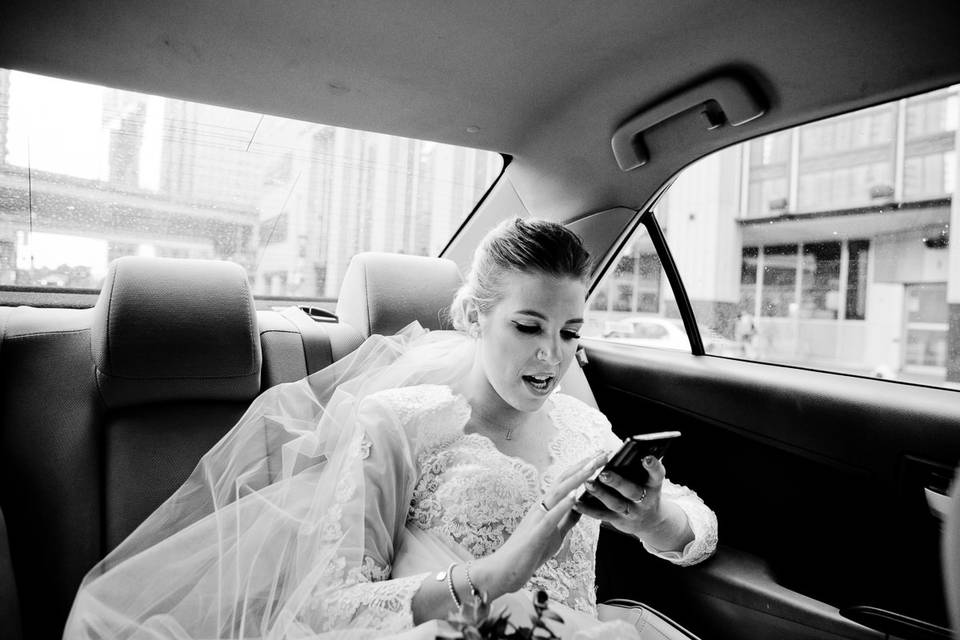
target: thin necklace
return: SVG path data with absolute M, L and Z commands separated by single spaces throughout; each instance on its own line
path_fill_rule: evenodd
M 475 410 L 472 414 L 493 431 L 501 431 L 504 427 L 497 424 L 484 417 L 480 412 Z M 512 440 L 512 435 L 514 431 L 520 424 L 516 424 L 511 426 L 507 426 L 506 429 L 505 440 Z

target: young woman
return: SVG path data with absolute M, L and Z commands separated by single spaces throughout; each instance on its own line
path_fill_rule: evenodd
M 469 276 L 450 307 L 456 331 L 426 333 L 413 327 L 392 338 L 373 336 L 349 357 L 303 381 L 269 390 L 257 399 L 239 424 L 203 458 L 188 482 L 86 577 L 74 604 L 64 638 L 136 637 L 183 638 L 255 637 L 260 638 L 373 637 L 435 638 L 438 621 L 481 594 L 529 624 L 530 590 L 544 589 L 567 622 L 556 631 L 569 638 L 586 629 L 606 637 L 638 637 L 634 628 L 595 621 L 594 554 L 601 520 L 637 538 L 646 550 L 678 564 L 692 564 L 709 556 L 716 547 L 717 518 L 692 491 L 670 482 L 657 458 L 646 459 L 649 481 L 641 487 L 611 473 L 589 480 L 620 443 L 602 414 L 559 390 L 558 383 L 574 358 L 585 304 L 589 257 L 576 236 L 557 223 L 515 219 L 490 232 L 478 249 Z M 575 499 L 585 488 L 603 505 L 591 507 Z

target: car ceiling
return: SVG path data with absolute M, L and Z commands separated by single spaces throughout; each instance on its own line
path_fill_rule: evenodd
M 908 3 L 892 0 L 767 2 L 763 0 L 495 1 L 406 1 L 230 0 L 225 2 L 120 0 L 59 2 L 15 0 L 0 8 L 0 66 L 300 119 L 494 150 L 514 156 L 508 175 L 524 206 L 536 215 L 565 220 L 613 206 L 640 207 L 674 173 L 695 158 L 736 141 L 834 113 L 960 81 L 960 57 L 955 43 L 960 3 L 929 0 Z M 751 80 L 767 105 L 767 115 L 741 127 L 706 131 L 682 120 L 646 136 L 652 162 L 627 174 L 619 171 L 610 149 L 610 135 L 622 121 L 695 81 L 727 71 Z

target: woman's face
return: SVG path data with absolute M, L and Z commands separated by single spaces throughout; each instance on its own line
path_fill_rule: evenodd
M 507 273 L 503 279 L 502 298 L 494 307 L 479 315 L 480 334 L 478 356 L 488 382 L 504 402 L 520 411 L 537 411 L 556 386 L 574 358 L 583 321 L 586 291 L 585 285 L 575 278 L 556 277 L 540 273 Z

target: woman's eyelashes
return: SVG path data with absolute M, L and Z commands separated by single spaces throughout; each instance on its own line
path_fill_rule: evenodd
M 528 335 L 536 335 L 540 334 L 542 330 L 540 326 L 535 324 L 527 324 L 518 322 L 514 322 L 516 329 L 521 333 Z M 578 331 L 568 329 L 560 330 L 561 337 L 566 340 L 575 340 L 581 337 Z

